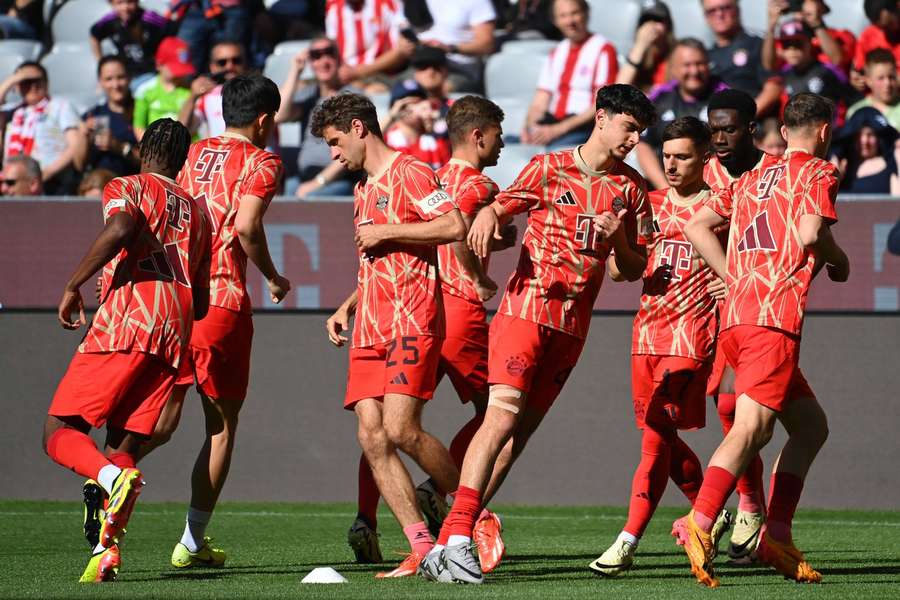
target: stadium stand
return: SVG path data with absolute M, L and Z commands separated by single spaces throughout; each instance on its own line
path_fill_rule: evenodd
M 90 27 L 104 15 L 110 12 L 110 5 L 104 0 L 71 0 L 61 6 L 55 14 L 50 24 L 54 45 L 61 42 L 87 45 Z
M 0 40 L 0 56 L 17 56 L 24 60 L 36 60 L 40 55 L 42 46 L 39 42 L 31 40 L 17 39 Z
M 63 95 L 69 97 L 97 94 L 96 63 L 87 46 L 62 46 L 57 44 L 50 53 L 44 56 L 41 61 L 48 73 L 50 93 Z
M 698 0 L 669 0 L 668 5 L 672 15 L 675 38 L 693 37 L 699 39 L 709 46 L 713 43 L 714 37 L 706 22 L 702 6 Z M 625 47 L 616 47 L 621 56 L 625 56 L 634 39 L 630 39 Z
M 515 179 L 519 173 L 531 159 L 536 154 L 543 151 L 543 147 L 539 146 L 524 144 L 510 144 L 505 146 L 501 154 L 501 158 L 497 166 L 488 168 L 484 172 L 496 182 L 501 189 L 508 187 Z
M 615 3 L 615 9 L 610 11 L 610 4 L 599 0 L 593 0 L 590 4 L 591 8 L 588 31 L 601 34 L 612 42 L 620 56 L 630 47 L 641 10 L 640 3 L 633 0 L 620 1 Z
M 502 52 L 488 57 L 485 74 L 485 82 L 486 94 L 488 98 L 516 97 L 531 98 L 537 83 L 546 53 L 537 54 L 511 53 Z

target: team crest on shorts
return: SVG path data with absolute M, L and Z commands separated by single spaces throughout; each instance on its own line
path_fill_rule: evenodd
M 386 208 L 389 200 L 387 196 L 378 196 L 376 203 L 376 208 L 382 211 L 384 211 Z
M 625 208 L 625 204 L 624 200 L 620 197 L 616 197 L 612 203 L 613 212 L 617 213 Z
M 527 367 L 525 360 L 521 356 L 515 355 L 507 359 L 506 364 L 507 373 L 514 376 L 521 376 L 525 371 Z

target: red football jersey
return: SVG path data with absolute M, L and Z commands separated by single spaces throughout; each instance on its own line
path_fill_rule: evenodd
M 480 209 L 491 203 L 499 190 L 495 182 L 468 162 L 458 159 L 452 159 L 436 173 L 442 186 L 454 201 L 462 213 L 474 217 Z M 454 295 L 478 304 L 482 303 L 476 292 L 472 281 L 453 251 L 452 244 L 445 244 L 438 247 L 442 292 Z M 487 270 L 487 259 L 482 262 Z
M 157 174 L 140 174 L 113 179 L 104 189 L 102 200 L 104 220 L 122 211 L 135 218 L 138 229 L 128 247 L 124 248 L 104 267 L 101 277 L 101 303 L 79 348 L 80 352 L 138 351 L 156 355 L 176 369 L 189 342 L 193 321 L 192 287 L 208 287 L 209 234 L 207 223 L 193 199 L 172 180 Z
M 592 218 L 605 211 L 617 212 L 627 208 L 625 219 L 626 233 L 637 236 L 640 243 L 647 243 L 642 232 L 649 233 L 652 221 L 645 180 L 633 169 L 619 160 L 607 171 L 593 171 L 580 157 L 580 148 L 536 155 L 508 189 L 498 194 L 497 200 L 510 215 L 528 211 L 527 226 L 523 238 L 519 263 L 509 280 L 498 312 L 547 326 L 584 339 L 589 329 L 591 312 L 605 273 L 605 261 L 611 251 L 611 244 L 599 241 Z
M 730 187 L 710 196 L 707 205 L 722 216 L 731 219 L 727 253 L 727 280 L 728 294 L 725 301 L 722 331 L 739 324 L 773 327 L 799 336 L 815 258 L 802 244 L 799 235 L 800 217 L 806 214 L 821 216 L 829 222 L 837 221 L 834 205 L 838 187 L 837 169 L 830 163 L 802 151 L 790 150 L 782 157 L 765 156 L 759 167 L 746 173 Z
M 199 206 L 205 210 L 212 227 L 212 261 L 210 277 L 210 305 L 245 313 L 251 313 L 251 302 L 246 286 L 247 256 L 240 243 L 235 227 L 235 219 L 243 196 L 248 195 L 261 198 L 267 206 L 279 187 L 283 171 L 281 159 L 276 155 L 253 145 L 246 137 L 226 132 L 220 136 L 199 141 L 191 146 L 185 166 L 179 175 L 178 181 L 196 200 Z
M 716 191 L 724 187 L 731 185 L 737 178 L 732 176 L 725 167 L 719 160 L 714 153 L 704 166 L 703 177 L 704 180 L 711 190 Z M 758 168 L 767 155 L 766 153 L 762 153 L 760 159 L 753 168 Z
M 398 339 L 403 336 L 444 336 L 444 318 L 436 248 L 432 246 L 390 243 L 376 247 L 372 253 L 361 254 L 358 278 L 358 302 L 353 335 L 353 347 L 368 347 Z M 395 153 L 389 166 L 380 174 L 357 184 L 354 194 L 354 223 L 357 228 L 370 224 L 393 224 L 426 222 L 457 208 L 448 194 L 444 192 L 430 167 L 408 155 Z
M 684 227 L 696 211 L 701 208 L 710 194 L 709 190 L 702 191 L 689 200 L 678 199 L 670 188 L 650 192 L 649 199 L 653 215 L 653 232 L 648 245 L 648 262 L 643 277 L 643 288 L 639 310 L 634 321 L 632 341 L 632 354 L 685 357 L 705 361 L 712 353 L 717 325 L 716 302 L 707 291 L 707 286 L 716 276 L 684 235 Z M 667 282 L 662 281 L 659 275 L 653 276 L 664 265 L 671 265 L 671 279 Z

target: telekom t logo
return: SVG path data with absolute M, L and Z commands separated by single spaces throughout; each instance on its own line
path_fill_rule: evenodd
M 757 200 L 761 201 L 766 200 L 771 196 L 773 188 L 778 184 L 783 177 L 785 172 L 785 164 L 779 164 L 768 167 L 762 174 L 757 184 Z
M 574 239 L 580 246 L 577 252 L 588 255 L 596 255 L 598 250 L 599 241 L 599 232 L 595 229 L 593 220 L 596 215 L 584 213 L 578 213 L 576 220 L 576 231 Z
M 692 246 L 689 242 L 670 240 L 663 240 L 660 255 L 660 266 L 669 264 L 672 268 L 672 274 L 671 281 L 679 281 L 689 276 L 691 272 L 692 254 Z
M 201 173 L 195 177 L 195 181 L 201 183 L 208 183 L 212 182 L 213 176 L 222 171 L 225 159 L 228 154 L 228 150 L 218 150 L 206 148 L 201 151 L 192 170 Z

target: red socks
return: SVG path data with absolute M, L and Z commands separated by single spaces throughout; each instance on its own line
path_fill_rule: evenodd
M 364 454 L 360 456 L 358 475 L 358 516 L 364 519 L 372 530 L 377 529 L 377 509 L 380 498 L 380 493 L 376 483 L 370 466 Z
M 107 456 L 108 460 L 121 469 L 130 468 L 136 468 L 136 460 L 134 456 L 125 452 L 114 452 Z
M 109 460 L 98 450 L 92 438 L 86 434 L 68 427 L 63 427 L 56 430 L 47 441 L 47 454 L 57 463 L 74 471 L 85 478 L 97 479 L 100 469 L 110 464 Z
M 659 432 L 648 427 L 643 430 L 642 439 L 642 458 L 635 472 L 632 484 L 631 496 L 627 521 L 624 527 L 624 531 L 640 538 L 649 522 L 665 489 L 669 476 L 671 449 L 665 437 Z
M 431 549 L 435 544 L 424 521 L 421 521 L 403 528 L 403 531 L 407 538 L 412 551 L 424 557 Z
M 697 456 L 687 444 L 680 437 L 676 437 L 671 447 L 670 470 L 670 478 L 676 484 L 692 506 L 695 501 L 703 481 L 703 469 Z
M 462 463 L 469 445 L 471 441 L 483 422 L 484 418 L 484 414 L 476 414 L 460 429 L 452 441 L 448 451 L 458 469 L 462 469 Z
M 763 479 L 763 463 L 758 453 L 751 461 L 746 469 L 737 482 L 737 489 L 739 493 L 739 510 L 746 512 L 757 513 L 765 513 Z
M 703 483 L 696 500 L 693 505 L 696 523 L 707 533 L 711 531 L 712 525 L 735 488 L 736 482 L 735 476 L 722 467 L 710 466 L 704 476 Z
M 791 532 L 792 520 L 801 495 L 804 482 L 800 477 L 791 473 L 783 472 L 777 472 L 772 475 L 770 486 L 770 495 L 767 516 L 767 530 L 774 539 L 781 542 L 791 542 Z
M 457 535 L 471 537 L 474 525 L 482 510 L 480 493 L 474 489 L 463 486 L 460 486 L 456 493 L 455 499 L 451 510 L 444 522 L 437 543 L 445 545 L 450 535 Z

